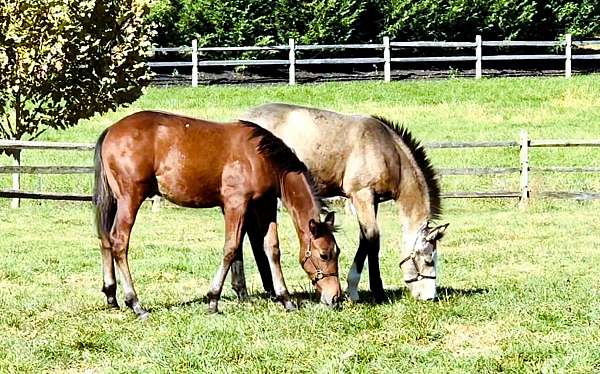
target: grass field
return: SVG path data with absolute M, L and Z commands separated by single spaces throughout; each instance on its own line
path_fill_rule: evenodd
M 298 245 L 288 216 L 282 211 L 281 243 L 286 280 L 301 309 L 288 314 L 278 305 L 261 296 L 259 279 L 247 245 L 245 250 L 251 301 L 239 304 L 228 286 L 221 304 L 222 315 L 206 315 L 205 293 L 219 262 L 223 239 L 223 223 L 219 210 L 188 210 L 168 207 L 155 214 L 145 205 L 134 228 L 130 255 L 133 275 L 142 303 L 153 313 L 148 321 L 138 321 L 130 310 L 106 310 L 101 287 L 100 259 L 94 234 L 91 207 L 85 204 L 25 201 L 19 210 L 8 209 L 8 199 L 0 202 L 0 372 L 168 372 L 430 372 L 600 372 L 600 227 L 599 202 L 535 200 L 527 210 L 518 210 L 515 201 L 444 201 L 444 222 L 452 223 L 441 245 L 441 299 L 434 303 L 413 301 L 404 286 L 398 266 L 401 235 L 395 206 L 385 204 L 378 219 L 382 228 L 382 274 L 391 302 L 383 305 L 371 305 L 368 293 L 362 292 L 364 302 L 333 311 L 319 305 L 297 260 Z M 600 139 L 600 76 L 584 76 L 570 80 L 548 78 L 502 79 L 380 83 L 366 82 L 295 86 L 247 86 L 153 89 L 129 108 L 89 120 L 68 131 L 46 133 L 46 140 L 94 142 L 101 129 L 130 112 L 141 109 L 160 109 L 220 120 L 234 117 L 249 107 L 272 100 L 314 105 L 342 111 L 380 114 L 406 123 L 417 137 L 427 141 L 460 140 L 515 140 L 521 127 L 528 130 L 532 138 Z M 517 164 L 518 150 L 453 151 L 441 150 L 430 153 L 435 167 L 512 166 Z M 599 149 L 583 149 L 533 150 L 532 165 L 599 166 Z M 600 177 L 588 174 L 534 176 L 535 188 L 600 191 Z M 25 190 L 90 192 L 92 178 L 44 176 L 23 178 Z M 343 283 L 357 244 L 358 230 L 354 217 L 339 211 L 337 219 L 342 229 L 336 236 L 342 249 L 340 260 Z M 512 189 L 518 185 L 517 177 L 503 178 L 449 177 L 443 180 L 444 190 Z M 91 154 L 25 151 L 25 165 L 90 165 Z M 9 188 L 9 178 L 0 176 L 0 188 Z M 365 273 L 360 289 L 365 290 L 369 281 Z

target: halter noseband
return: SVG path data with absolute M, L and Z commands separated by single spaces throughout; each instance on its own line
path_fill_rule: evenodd
M 416 276 L 412 278 L 404 281 L 406 284 L 411 283 L 425 279 L 436 279 L 436 276 L 428 275 L 422 273 L 422 269 L 420 269 L 415 259 L 416 255 L 416 244 L 419 237 L 418 235 L 415 239 L 411 253 L 406 257 L 400 261 L 399 265 L 400 269 L 404 263 L 411 260 L 416 271 Z M 419 232 L 423 230 L 423 228 L 427 226 L 427 222 L 420 228 Z M 435 243 L 433 243 L 434 247 L 435 249 Z
M 310 262 L 316 270 L 314 274 L 308 274 L 313 286 L 319 281 L 324 278 L 332 276 L 338 276 L 338 272 L 326 273 L 319 267 L 315 263 L 312 259 L 312 242 L 310 238 L 309 240 L 308 249 L 306 250 L 304 259 L 302 263 L 304 269 L 306 262 L 310 260 Z

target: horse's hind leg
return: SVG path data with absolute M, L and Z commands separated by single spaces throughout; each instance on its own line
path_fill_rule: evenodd
M 133 283 L 128 264 L 128 249 L 130 236 L 137 212 L 144 198 L 144 194 L 140 191 L 123 197 L 117 201 L 117 210 L 115 223 L 111 232 L 112 250 L 112 255 L 121 274 L 121 281 L 125 296 L 125 302 L 140 318 L 144 319 L 148 317 L 148 313 L 141 306 L 134 288 Z
M 214 313 L 218 312 L 218 303 L 226 276 L 236 256 L 236 252 L 240 250 L 243 238 L 245 217 L 248 201 L 238 196 L 231 197 L 226 201 L 224 209 L 225 225 L 225 239 L 223 259 L 221 264 L 214 278 L 211 286 L 207 295 L 209 303 L 208 309 L 209 313 Z
M 368 255 L 370 288 L 375 302 L 382 302 L 385 298 L 385 294 L 380 274 L 379 261 L 379 251 L 380 247 L 379 236 L 379 230 L 377 222 L 377 209 L 378 205 L 375 199 L 374 193 L 369 189 L 364 189 L 350 194 L 352 202 L 356 209 L 359 222 L 360 232 L 360 239 L 359 246 L 352 265 L 348 275 L 348 284 L 347 293 L 351 300 L 355 301 L 359 300 L 358 287 L 365 260 Z
M 112 245 L 109 238 L 105 237 L 101 237 L 101 246 L 103 273 L 103 286 L 102 291 L 106 296 L 108 307 L 119 308 L 116 297 L 117 282 L 116 284 L 114 261 L 112 253 Z

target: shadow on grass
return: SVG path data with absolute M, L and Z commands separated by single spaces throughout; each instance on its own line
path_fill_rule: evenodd
M 483 288 L 457 289 L 450 287 L 438 287 L 438 301 L 445 301 L 460 298 L 471 297 L 477 295 L 486 293 L 490 290 Z
M 467 298 L 486 293 L 490 290 L 483 288 L 477 288 L 463 289 L 448 287 L 438 287 L 438 301 L 448 301 L 463 298 Z M 188 306 L 201 305 L 208 305 L 208 298 L 206 295 L 201 297 L 197 297 L 187 301 L 159 303 L 148 309 L 149 312 Z M 300 307 L 312 304 L 320 304 L 320 299 L 318 295 L 315 291 L 308 290 L 292 291 L 290 295 L 293 302 Z M 386 289 L 386 301 L 383 303 L 394 303 L 403 299 L 411 298 L 410 291 L 406 288 Z M 276 303 L 274 298 L 265 292 L 253 292 L 245 302 L 256 300 L 269 300 Z M 376 304 L 374 301 L 370 291 L 362 290 L 359 293 L 360 300 L 356 303 L 361 304 Z M 221 296 L 222 301 L 233 302 L 238 301 L 237 297 L 232 295 Z
M 208 299 L 206 295 L 205 296 L 193 298 L 193 299 L 185 301 L 167 302 L 158 303 L 154 303 L 153 306 L 146 308 L 148 312 L 153 313 L 151 312 L 156 312 L 162 310 L 168 310 L 181 307 L 200 305 L 205 304 L 203 305 L 208 305 Z
M 207 295 L 203 295 L 186 301 L 164 302 L 154 303 L 152 307 L 147 308 L 148 312 L 155 312 L 161 310 L 168 310 L 181 307 L 203 305 L 208 306 L 209 299 Z M 260 293 L 251 293 L 247 299 L 241 302 L 247 302 L 258 299 L 266 300 L 271 299 L 265 292 Z M 220 301 L 227 302 L 240 302 L 237 297 L 232 295 L 223 295 L 220 297 Z

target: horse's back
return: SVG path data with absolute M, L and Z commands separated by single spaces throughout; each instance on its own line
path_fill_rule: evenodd
M 321 193 L 325 195 L 342 195 L 369 186 L 376 190 L 386 190 L 390 184 L 397 184 L 399 176 L 399 156 L 397 152 L 394 138 L 382 123 L 374 118 L 365 116 L 344 114 L 315 108 L 286 104 L 273 103 L 260 106 L 250 110 L 242 118 L 255 122 L 271 131 L 293 149 L 310 170 L 316 181 Z
M 110 168 L 119 174 L 128 177 L 121 180 L 120 185 L 130 181 L 143 188 L 146 195 L 158 193 L 178 205 L 196 207 L 205 207 L 222 205 L 222 190 L 223 182 L 244 176 L 244 162 L 232 160 L 237 152 L 240 156 L 246 153 L 243 148 L 248 142 L 241 139 L 248 138 L 249 130 L 241 124 L 221 124 L 163 112 L 144 111 L 133 114 L 114 124 L 109 130 L 105 139 L 103 149 L 104 157 Z M 241 186 L 243 181 L 236 180 Z

